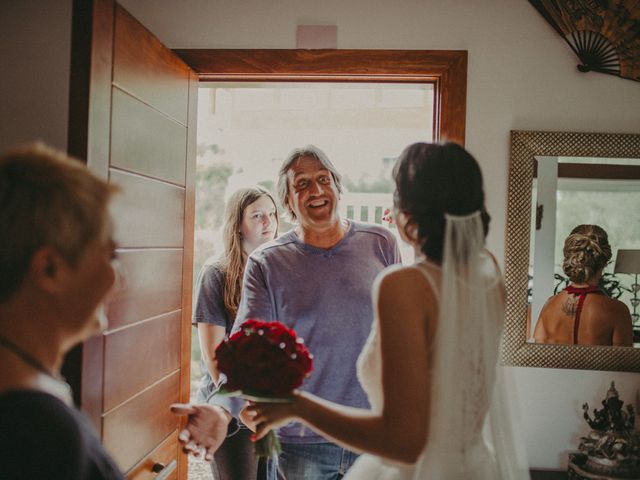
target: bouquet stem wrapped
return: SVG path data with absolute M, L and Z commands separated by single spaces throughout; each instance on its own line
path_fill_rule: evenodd
M 269 431 L 267 435 L 254 443 L 254 451 L 257 457 L 266 458 L 279 455 L 282 451 L 282 449 L 277 433 L 273 431 Z

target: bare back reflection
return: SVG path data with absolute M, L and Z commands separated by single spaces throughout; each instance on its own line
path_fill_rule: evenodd
M 621 301 L 608 297 L 600 285 L 604 269 L 610 261 L 612 254 L 606 231 L 597 225 L 579 225 L 572 230 L 569 236 L 565 239 L 563 251 L 564 257 L 562 267 L 570 282 L 566 288 L 549 299 L 542 309 L 535 327 L 534 336 L 536 343 L 570 344 L 585 345 L 632 346 L 633 333 L 631 316 L 628 307 Z

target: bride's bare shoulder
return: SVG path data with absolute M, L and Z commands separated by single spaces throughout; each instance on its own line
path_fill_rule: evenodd
M 420 272 L 419 268 L 414 265 L 407 266 L 399 264 L 395 264 L 386 268 L 382 271 L 378 277 L 378 281 L 403 281 L 407 279 L 414 279 L 418 277 L 422 277 L 424 275 Z
M 411 298 L 412 294 L 421 295 L 426 294 L 430 296 L 432 293 L 432 287 L 418 267 L 414 266 L 393 265 L 387 268 L 378 276 L 374 285 L 374 291 L 379 295 L 382 291 L 394 294 L 401 294 L 403 298 Z

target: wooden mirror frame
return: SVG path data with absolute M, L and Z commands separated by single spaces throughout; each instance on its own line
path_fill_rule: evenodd
M 523 131 L 512 131 L 508 188 L 505 281 L 507 292 L 505 327 L 501 362 L 506 365 L 533 367 L 640 372 L 640 348 L 627 347 L 541 344 L 527 343 L 526 334 L 527 296 L 530 236 L 532 182 L 535 156 L 603 157 L 608 158 L 640 158 L 640 134 L 623 134 Z

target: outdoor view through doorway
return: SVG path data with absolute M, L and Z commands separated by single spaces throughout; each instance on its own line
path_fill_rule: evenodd
M 196 213 L 194 273 L 198 272 L 206 259 L 219 256 L 222 251 L 221 230 L 225 201 L 232 192 L 241 187 L 260 185 L 272 190 L 281 163 L 293 148 L 312 144 L 323 150 L 343 176 L 344 193 L 341 199 L 342 215 L 348 218 L 382 224 L 382 212 L 392 204 L 393 183 L 391 177 L 391 170 L 396 159 L 404 147 L 416 141 L 433 141 L 434 89 L 432 84 L 260 83 L 210 83 L 199 90 L 197 137 Z M 403 254 L 404 261 L 411 261 L 411 252 L 406 248 Z M 289 224 L 282 224 L 281 233 L 288 230 Z

